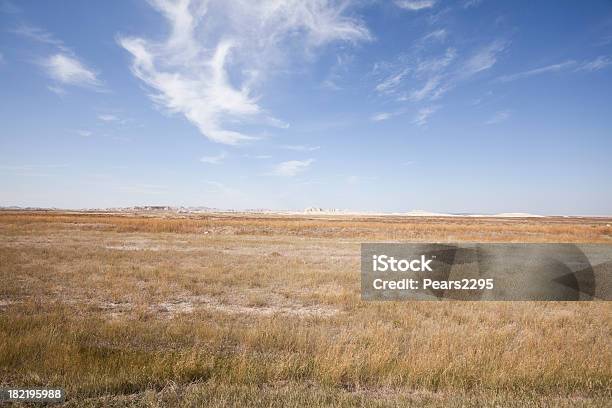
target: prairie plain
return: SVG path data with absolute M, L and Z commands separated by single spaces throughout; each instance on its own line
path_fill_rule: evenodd
M 359 245 L 363 242 L 543 242 L 612 243 L 611 218 L 543 218 L 315 216 L 257 214 L 91 213 L 48 211 L 2 211 L 0 221 L 0 386 L 63 387 L 67 392 L 66 406 L 431 406 L 609 406 L 612 400 L 612 306 L 607 302 L 367 302 L 360 300 Z

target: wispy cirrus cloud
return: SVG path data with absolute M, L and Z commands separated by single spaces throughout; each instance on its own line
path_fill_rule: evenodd
M 75 133 L 81 136 L 85 137 L 89 137 L 93 135 L 93 132 L 89 130 L 79 129 L 74 131 L 76 132 Z
M 281 148 L 288 150 L 305 152 L 309 152 L 313 151 L 321 149 L 320 148 L 320 146 L 299 145 L 282 145 Z
M 399 7 L 406 10 L 415 11 L 432 8 L 437 4 L 437 0 L 395 0 L 395 4 Z
M 39 65 L 42 66 L 46 73 L 57 85 L 49 87 L 49 90 L 61 96 L 65 94 L 65 89 L 61 86 L 74 86 L 83 87 L 99 91 L 105 91 L 102 81 L 99 79 L 99 75 L 96 71 L 89 67 L 71 50 L 62 41 L 58 39 L 51 33 L 41 28 L 34 26 L 23 24 L 9 31 L 31 41 L 40 43 L 55 49 L 52 53 L 38 60 Z
M 433 115 L 439 108 L 439 106 L 430 106 L 419 109 L 416 115 L 413 120 L 413 123 L 421 127 L 426 125 L 431 115 Z
M 156 103 L 173 113 L 183 114 L 204 136 L 213 141 L 228 144 L 237 144 L 255 137 L 240 130 L 241 125 L 286 126 L 260 106 L 255 90 L 264 78 L 285 62 L 283 55 L 300 49 L 309 56 L 318 48 L 334 41 L 356 42 L 370 39 L 369 31 L 361 22 L 345 15 L 348 4 L 328 1 L 274 0 L 255 2 L 248 0 L 228 1 L 153 0 L 152 4 L 166 19 L 170 26 L 170 34 L 163 43 L 135 37 L 119 37 L 119 44 L 133 56 L 131 71 L 154 91 L 152 98 Z
M 463 3 L 463 8 L 467 9 L 479 6 L 482 2 L 484 0 L 465 0 Z
M 344 88 L 344 86 L 342 83 L 342 78 L 343 74 L 347 72 L 348 68 L 353 62 L 354 57 L 349 54 L 340 54 L 336 56 L 336 62 L 332 65 L 326 78 L 322 83 L 322 86 L 326 88 L 334 91 L 338 91 Z
M 592 72 L 598 71 L 612 65 L 612 60 L 607 56 L 599 56 L 592 60 L 586 60 L 578 63 L 576 60 L 568 60 L 563 62 L 540 67 L 533 69 L 499 77 L 498 80 L 501 82 L 509 82 L 549 73 L 554 73 L 573 70 L 575 72 L 581 71 Z
M 444 89 L 439 87 L 441 83 L 441 76 L 433 76 L 428 78 L 422 87 L 422 88 L 411 91 L 410 94 L 409 99 L 417 102 L 427 98 L 433 98 L 439 96 Z
M 446 47 L 440 50 L 439 44 L 429 44 L 426 48 L 424 38 L 432 38 L 436 37 L 445 38 L 447 30 L 441 29 L 433 32 L 418 40 L 411 51 L 400 56 L 394 62 L 380 62 L 375 65 L 372 74 L 377 81 L 374 89 L 379 95 L 392 98 L 396 103 L 411 102 L 417 104 L 428 104 L 420 107 L 413 121 L 417 126 L 424 126 L 439 106 L 430 104 L 437 101 L 460 84 L 492 68 L 497 62 L 501 53 L 507 49 L 509 42 L 501 38 L 461 53 L 454 47 Z M 384 113 L 372 115 L 371 120 L 384 120 L 391 117 Z
M 502 110 L 504 111 L 499 111 L 494 114 L 490 119 L 485 122 L 485 124 L 490 125 L 497 124 L 505 121 L 509 119 L 511 115 L 511 112 L 507 110 Z
M 102 83 L 98 78 L 98 74 L 88 67 L 74 56 L 59 53 L 50 56 L 44 59 L 41 64 L 45 69 L 48 75 L 55 81 L 60 84 L 78 86 L 91 88 L 97 90 L 102 90 Z
M 274 156 L 265 154 L 253 155 L 247 154 L 243 157 L 256 159 L 261 160 L 265 160 L 270 159 Z
M 409 69 L 405 68 L 397 72 L 393 73 L 389 76 L 385 78 L 380 82 L 376 85 L 375 90 L 380 93 L 392 93 L 396 92 L 398 87 L 401 85 L 402 81 L 409 73 Z
M 569 60 L 564 62 L 545 66 L 521 72 L 509 75 L 505 75 L 498 78 L 499 81 L 504 82 L 509 82 L 537 75 L 554 72 L 558 72 L 575 66 L 577 62 L 573 60 Z
M 277 164 L 274 168 L 271 174 L 273 175 L 285 177 L 291 177 L 295 176 L 300 173 L 304 172 L 314 161 L 314 159 L 309 159 L 305 160 L 295 160 L 285 161 Z
M 68 93 L 67 92 L 63 87 L 55 85 L 51 85 L 47 86 L 47 88 L 50 92 L 54 93 L 59 96 L 62 97 L 66 95 Z
M 447 68 L 457 57 L 457 51 L 451 47 L 446 49 L 443 55 L 427 58 L 419 61 L 415 68 L 415 74 L 418 76 L 428 75 L 432 73 L 440 72 Z
M 119 122 L 121 119 L 115 115 L 113 114 L 99 114 L 98 117 L 99 120 L 105 122 Z
M 423 36 L 420 40 L 421 43 L 426 43 L 426 42 L 434 40 L 439 41 L 444 41 L 447 37 L 449 32 L 445 29 L 437 29 Z
M 383 80 L 376 85 L 375 89 L 378 93 L 393 96 L 400 101 L 410 100 L 417 102 L 428 98 L 435 99 L 440 96 L 450 88 L 446 79 L 450 75 L 445 71 L 455 58 L 457 54 L 456 50 L 452 48 L 448 48 L 442 55 L 436 56 L 430 56 L 426 58 L 414 58 L 415 61 L 404 63 L 405 56 L 399 63 L 399 68 L 393 67 L 394 64 L 386 64 L 387 67 L 391 65 L 390 73 L 383 77 Z M 407 82 L 411 84 L 415 82 L 421 82 L 421 87 L 408 91 L 406 90 Z
M 502 40 L 496 40 L 481 48 L 471 55 L 463 65 L 460 70 L 460 75 L 464 77 L 468 77 L 491 68 L 495 65 L 501 53 L 509 46 L 509 42 Z
M 111 125 L 117 127 L 125 127 L 131 125 L 134 127 L 142 127 L 142 124 L 138 124 L 133 118 L 128 117 L 124 117 L 120 111 L 112 110 L 105 110 L 107 111 L 102 111 L 97 115 L 97 119 L 107 125 Z
M 394 116 L 394 113 L 390 112 L 381 112 L 376 114 L 375 114 L 370 118 L 371 120 L 376 122 L 380 121 L 384 121 L 389 119 Z
M 9 31 L 14 34 L 18 35 L 31 41 L 37 42 L 43 44 L 49 45 L 54 47 L 65 53 L 71 53 L 71 51 L 64 43 L 64 42 L 58 39 L 51 33 L 39 27 L 31 25 L 26 24 L 22 24 Z
M 377 93 L 384 95 L 393 96 L 400 101 L 410 100 L 414 102 L 437 99 L 463 81 L 491 68 L 496 64 L 499 54 L 507 48 L 507 42 L 500 40 L 496 40 L 474 51 L 466 57 L 460 58 L 459 52 L 453 47 L 448 47 L 441 53 L 437 55 L 429 53 L 425 56 L 419 55 L 425 51 L 417 46 L 416 55 L 402 55 L 396 62 L 375 64 L 375 72 L 379 78 L 374 88 Z M 420 83 L 420 87 L 414 88 L 414 82 Z M 379 72 L 385 73 L 381 78 Z M 407 89 L 410 85 L 411 89 Z
M 576 71 L 584 71 L 593 72 L 598 71 L 612 65 L 612 59 L 607 56 L 599 56 L 593 60 L 584 62 L 579 65 L 576 69 Z
M 227 156 L 227 152 L 221 152 L 217 155 L 209 156 L 205 156 L 200 159 L 201 162 L 211 164 L 219 164 L 223 162 Z

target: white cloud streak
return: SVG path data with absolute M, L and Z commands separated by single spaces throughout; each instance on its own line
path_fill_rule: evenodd
M 309 54 L 316 48 L 334 41 L 356 42 L 370 39 L 370 33 L 360 22 L 344 15 L 348 4 L 322 0 L 270 0 L 259 2 L 249 0 L 225 1 L 155 0 L 151 3 L 166 19 L 170 26 L 170 35 L 163 43 L 153 42 L 142 38 L 122 37 L 117 41 L 133 56 L 132 73 L 156 92 L 151 96 L 156 103 L 173 113 L 183 114 L 203 135 L 213 141 L 228 144 L 235 144 L 255 138 L 239 129 L 246 124 L 257 124 L 283 127 L 287 125 L 270 116 L 259 104 L 259 98 L 254 95 L 254 89 L 266 75 L 284 62 L 283 54 L 300 49 Z
M 440 83 L 440 77 L 436 76 L 429 78 L 422 88 L 411 92 L 410 99 L 417 102 L 429 97 L 435 93 Z
M 378 94 L 393 97 L 396 102 L 410 101 L 418 104 L 425 103 L 432 104 L 461 83 L 466 81 L 478 74 L 490 69 L 496 64 L 500 54 L 508 47 L 509 42 L 499 39 L 489 43 L 473 51 L 465 57 L 461 57 L 454 47 L 448 47 L 442 52 L 438 54 L 430 54 L 425 46 L 426 40 L 430 38 L 445 38 L 446 30 L 440 29 L 429 34 L 419 40 L 411 53 L 403 54 L 394 62 L 380 62 L 375 64 L 373 73 L 378 79 L 377 84 L 374 89 Z M 424 126 L 439 106 L 421 106 L 412 122 L 419 126 Z M 389 119 L 390 114 L 383 112 L 370 117 L 373 121 Z
M 425 58 L 419 58 L 419 54 L 424 50 L 419 45 L 416 50 L 416 55 L 403 55 L 397 63 L 380 63 L 375 66 L 375 74 L 384 69 L 388 73 L 375 85 L 375 90 L 380 94 L 393 96 L 400 102 L 408 100 L 413 102 L 432 101 L 436 100 L 462 82 L 481 72 L 488 70 L 496 64 L 499 53 L 506 49 L 508 42 L 497 40 L 476 50 L 467 58 L 459 59 L 457 50 L 451 47 L 447 48 L 443 53 L 437 56 L 429 56 Z M 420 87 L 407 91 L 407 84 L 418 82 Z M 442 36 L 446 35 L 444 30 L 438 30 L 436 36 Z
M 13 33 L 20 36 L 32 41 L 38 42 L 42 44 L 50 45 L 56 48 L 65 53 L 69 53 L 71 52 L 65 45 L 62 41 L 58 39 L 52 34 L 45 30 L 38 27 L 33 26 L 24 24 L 10 31 Z
M 46 88 L 51 92 L 52 92 L 61 97 L 65 96 L 67 92 L 66 91 L 65 89 L 59 86 L 50 85 Z
M 567 71 L 573 68 L 574 72 L 584 71 L 589 72 L 593 72 L 598 71 L 612 65 L 612 60 L 606 56 L 600 56 L 592 60 L 579 63 L 574 60 L 568 60 L 564 62 L 549 65 L 509 75 L 502 76 L 498 78 L 498 81 L 503 82 L 509 82 L 543 74 Z
M 320 146 L 297 145 L 296 145 L 284 145 L 280 147 L 287 150 L 297 151 L 308 152 L 318 150 L 320 149 Z
M 600 56 L 595 59 L 591 61 L 587 61 L 582 63 L 575 71 L 584 71 L 593 72 L 598 71 L 607 67 L 612 64 L 612 60 L 607 56 Z
M 509 119 L 511 115 L 510 111 L 504 110 L 506 111 L 500 111 L 495 113 L 490 119 L 485 122 L 485 124 L 490 125 L 496 124 L 500 123 Z
M 93 132 L 92 132 L 88 130 L 76 130 L 75 132 L 79 135 L 83 137 L 89 137 L 93 135 Z
M 507 48 L 508 44 L 507 42 L 498 40 L 493 42 L 477 51 L 466 61 L 461 70 L 460 75 L 465 77 L 470 76 L 489 69 L 493 67 L 497 61 L 499 54 Z
M 112 114 L 100 114 L 99 116 L 98 114 L 98 119 L 105 122 L 117 122 L 121 120 L 116 116 Z
M 222 163 L 227 156 L 227 152 L 222 152 L 217 155 L 211 156 L 205 156 L 200 159 L 201 162 L 211 164 L 218 164 Z
M 57 82 L 66 85 L 71 85 L 92 88 L 98 90 L 102 90 L 102 83 L 98 78 L 96 73 L 85 65 L 75 57 L 65 54 L 59 53 L 50 56 L 43 61 L 42 65 L 50 77 Z
M 504 82 L 509 82 L 537 75 L 554 72 L 558 72 L 569 68 L 575 66 L 576 62 L 572 60 L 569 60 L 564 62 L 556 64 L 546 66 L 526 71 L 520 72 L 515 74 L 502 76 L 499 79 L 499 81 Z
M 467 9 L 479 6 L 482 2 L 482 0 L 465 0 L 463 4 L 463 8 Z
M 409 70 L 408 69 L 404 69 L 399 72 L 392 75 L 386 78 L 375 87 L 376 91 L 380 93 L 391 93 L 395 92 L 397 88 L 401 83 L 404 77 L 408 74 Z
M 439 41 L 444 41 L 447 37 L 448 33 L 446 29 L 438 29 L 427 34 L 420 39 L 421 43 L 434 40 Z
M 439 108 L 438 106 L 427 106 L 429 107 L 425 107 L 418 110 L 417 114 L 413 120 L 413 123 L 417 125 L 418 126 L 422 126 L 426 125 L 428 121 L 430 116 L 434 114 Z
M 47 31 L 38 27 L 27 25 L 22 25 L 9 31 L 31 41 L 34 41 L 55 48 L 54 52 L 46 57 L 39 60 L 39 64 L 43 67 L 49 77 L 59 84 L 64 85 L 70 85 L 89 88 L 98 91 L 102 92 L 106 91 L 96 72 L 79 59 L 75 53 L 67 47 L 63 42 Z M 61 97 L 65 94 L 65 90 L 57 86 L 51 86 L 47 88 Z
M 273 176 L 274 175 L 285 177 L 292 177 L 306 170 L 314 161 L 314 159 L 308 159 L 306 160 L 293 160 L 282 162 L 275 166 L 272 172 Z
M 380 121 L 384 121 L 390 119 L 394 114 L 390 112 L 383 112 L 373 115 L 371 118 L 372 121 L 376 121 L 376 122 Z
M 412 11 L 417 11 L 434 7 L 437 1 L 435 0 L 395 0 L 395 4 L 400 8 Z
M 446 68 L 456 59 L 457 53 L 454 48 L 448 48 L 443 55 L 438 57 L 430 58 L 423 60 L 418 63 L 416 67 L 416 74 L 418 75 L 438 72 Z

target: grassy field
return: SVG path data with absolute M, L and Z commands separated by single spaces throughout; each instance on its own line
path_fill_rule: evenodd
M 98 214 L 5 211 L 0 218 L 0 386 L 55 386 L 67 389 L 67 406 L 409 406 L 609 406 L 612 400 L 612 305 L 608 302 L 364 302 L 360 301 L 359 243 L 379 241 L 492 242 L 595 242 L 612 244 L 612 219 L 544 218 L 539 219 L 261 216 L 250 215 Z

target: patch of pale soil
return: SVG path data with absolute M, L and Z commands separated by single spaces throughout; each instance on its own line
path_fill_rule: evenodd
M 123 244 L 125 245 L 118 245 L 114 246 L 112 245 L 108 245 L 103 248 L 108 249 L 115 250 L 128 251 L 136 251 L 140 250 L 159 251 L 161 248 L 158 246 L 154 246 L 132 245 L 127 245 Z
M 102 302 L 96 306 L 101 310 L 108 314 L 112 318 L 118 318 L 132 311 L 133 307 L 131 303 L 125 302 L 120 303 L 114 302 Z
M 243 292 L 236 293 L 229 299 L 221 302 L 217 299 L 208 297 L 203 299 L 208 308 L 221 312 L 232 314 L 238 314 L 259 315 L 266 316 L 279 314 L 303 317 L 330 317 L 339 313 L 339 309 L 325 305 L 306 305 L 289 299 L 285 296 L 265 290 L 251 290 L 247 293 Z M 248 304 L 248 295 L 255 295 L 265 302 L 265 304 L 255 305 Z
M 181 301 L 168 302 L 164 302 L 154 305 L 150 308 L 154 311 L 162 313 L 168 313 L 172 315 L 184 313 L 192 313 L 194 310 L 194 305 L 190 301 L 180 300 Z
M 101 302 L 103 303 L 97 305 L 99 309 L 103 310 L 120 311 L 128 311 L 132 310 L 132 304 L 128 302 Z
M 270 306 L 247 306 L 232 304 L 208 304 L 208 307 L 221 312 L 231 314 L 242 314 L 267 316 L 280 314 L 281 315 L 289 315 L 303 317 L 330 317 L 337 314 L 338 310 L 333 308 L 318 306 L 306 306 L 302 305 L 286 306 L 268 305 Z
M 12 304 L 16 303 L 16 302 L 9 300 L 4 300 L 0 299 L 0 310 L 4 309 L 11 305 Z
M 154 251 L 167 251 L 186 252 L 207 250 L 211 249 L 203 245 L 199 246 L 195 246 L 188 241 L 174 241 L 168 242 L 162 239 L 158 240 L 142 238 L 137 238 L 135 239 L 129 239 L 121 241 L 113 240 L 104 246 L 105 249 L 124 251 L 137 251 L 141 250 Z
M 260 305 L 249 305 L 234 303 L 222 302 L 215 298 L 207 296 L 188 296 L 153 304 L 148 307 L 149 311 L 157 314 L 161 317 L 170 318 L 182 314 L 190 314 L 202 310 L 210 310 L 222 313 L 266 316 L 279 315 L 284 315 L 302 317 L 330 317 L 339 313 L 339 309 L 321 305 L 304 305 L 295 302 L 280 304 L 276 301 L 272 304 Z M 96 306 L 112 318 L 124 317 L 134 309 L 132 304 L 127 302 L 123 303 L 108 302 L 103 302 Z
M 121 251 L 139 251 L 143 250 L 150 251 L 198 252 L 206 252 L 212 254 L 225 254 L 235 256 L 247 256 L 277 258 L 298 258 L 306 262 L 320 261 L 321 262 L 331 262 L 344 261 L 348 259 L 354 259 L 358 257 L 358 253 L 350 248 L 340 249 L 334 248 L 331 252 L 330 249 L 317 246 L 302 247 L 276 246 L 262 247 L 257 245 L 251 246 L 240 245 L 228 247 L 211 246 L 210 244 L 202 243 L 198 246 L 193 242 L 163 242 L 141 239 L 143 240 L 129 240 L 119 243 L 114 243 L 104 246 L 105 249 Z

